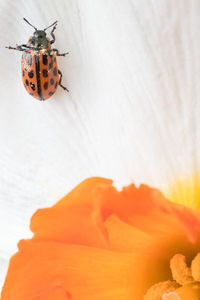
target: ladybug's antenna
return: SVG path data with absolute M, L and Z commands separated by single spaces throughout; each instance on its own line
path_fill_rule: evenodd
M 26 22 L 36 30 L 38 29 L 30 23 L 27 19 L 23 18 L 24 21 Z
M 54 23 L 44 29 L 45 32 L 46 30 L 54 25 L 56 26 L 58 21 L 55 21 Z

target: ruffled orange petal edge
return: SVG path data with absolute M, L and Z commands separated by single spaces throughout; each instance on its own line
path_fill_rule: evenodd
M 138 188 L 133 184 L 123 188 L 122 191 L 117 191 L 113 184 L 112 180 L 101 178 L 89 178 L 80 184 L 56 204 L 52 207 L 38 210 L 31 219 L 31 229 L 34 233 L 34 239 L 48 240 L 104 248 L 110 248 L 108 228 L 105 226 L 105 222 L 114 214 L 120 220 L 132 227 L 137 228 L 147 233 L 160 235 L 171 232 L 175 228 L 185 231 L 191 242 L 195 242 L 200 224 L 200 218 L 198 213 L 186 207 L 169 201 L 156 189 L 151 188 L 146 185 L 142 185 Z

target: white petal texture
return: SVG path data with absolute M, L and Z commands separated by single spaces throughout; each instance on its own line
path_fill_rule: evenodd
M 200 0 L 193 0 L 41 0 L 0 0 L 1 73 L 0 84 L 0 217 L 0 285 L 2 285 L 10 255 L 16 251 L 17 240 L 31 235 L 28 228 L 30 217 L 37 208 L 52 204 L 83 179 L 90 176 L 101 176 L 114 179 L 118 186 L 134 182 L 138 183 L 143 182 L 163 190 L 178 177 L 190 175 L 198 171 L 200 160 L 200 28 Z M 21 53 L 3 48 L 6 46 L 26 43 L 33 30 L 22 18 L 25 17 L 38 28 L 43 28 L 58 20 L 55 47 L 62 52 L 70 51 L 69 56 L 58 58 L 58 63 L 63 75 L 63 84 L 69 88 L 69 94 L 60 88 L 49 101 L 40 102 L 28 95 L 21 82 L 20 59 Z

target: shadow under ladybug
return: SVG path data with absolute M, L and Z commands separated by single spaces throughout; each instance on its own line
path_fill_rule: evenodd
M 69 52 L 60 54 L 58 49 L 52 49 L 51 46 L 55 41 L 55 37 L 54 32 L 57 25 L 57 20 L 52 24 L 43 30 L 39 30 L 31 24 L 24 18 L 27 23 L 35 29 L 35 31 L 29 39 L 27 44 L 18 45 L 15 47 L 8 46 L 6 48 L 14 50 L 22 51 L 21 65 L 22 77 L 23 83 L 28 93 L 35 98 L 42 101 L 46 100 L 52 96 L 56 92 L 58 85 L 68 92 L 70 91 L 66 87 L 62 85 L 62 75 L 61 71 L 57 68 L 57 56 L 66 56 Z M 46 30 L 53 26 L 53 28 L 51 32 L 52 40 L 46 37 Z

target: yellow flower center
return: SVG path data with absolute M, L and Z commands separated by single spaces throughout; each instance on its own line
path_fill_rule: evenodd
M 180 178 L 171 184 L 165 192 L 165 196 L 173 202 L 178 203 L 187 207 L 189 207 L 199 212 L 200 212 L 200 200 L 199 202 L 200 196 L 200 173 L 196 173 L 190 176 L 185 176 L 185 178 Z
M 144 297 L 144 300 L 200 300 L 200 254 L 199 252 L 193 260 L 190 267 L 187 266 L 185 256 L 181 254 L 174 255 L 170 261 L 170 267 L 172 275 L 173 280 L 170 280 L 158 283 L 149 288 Z

